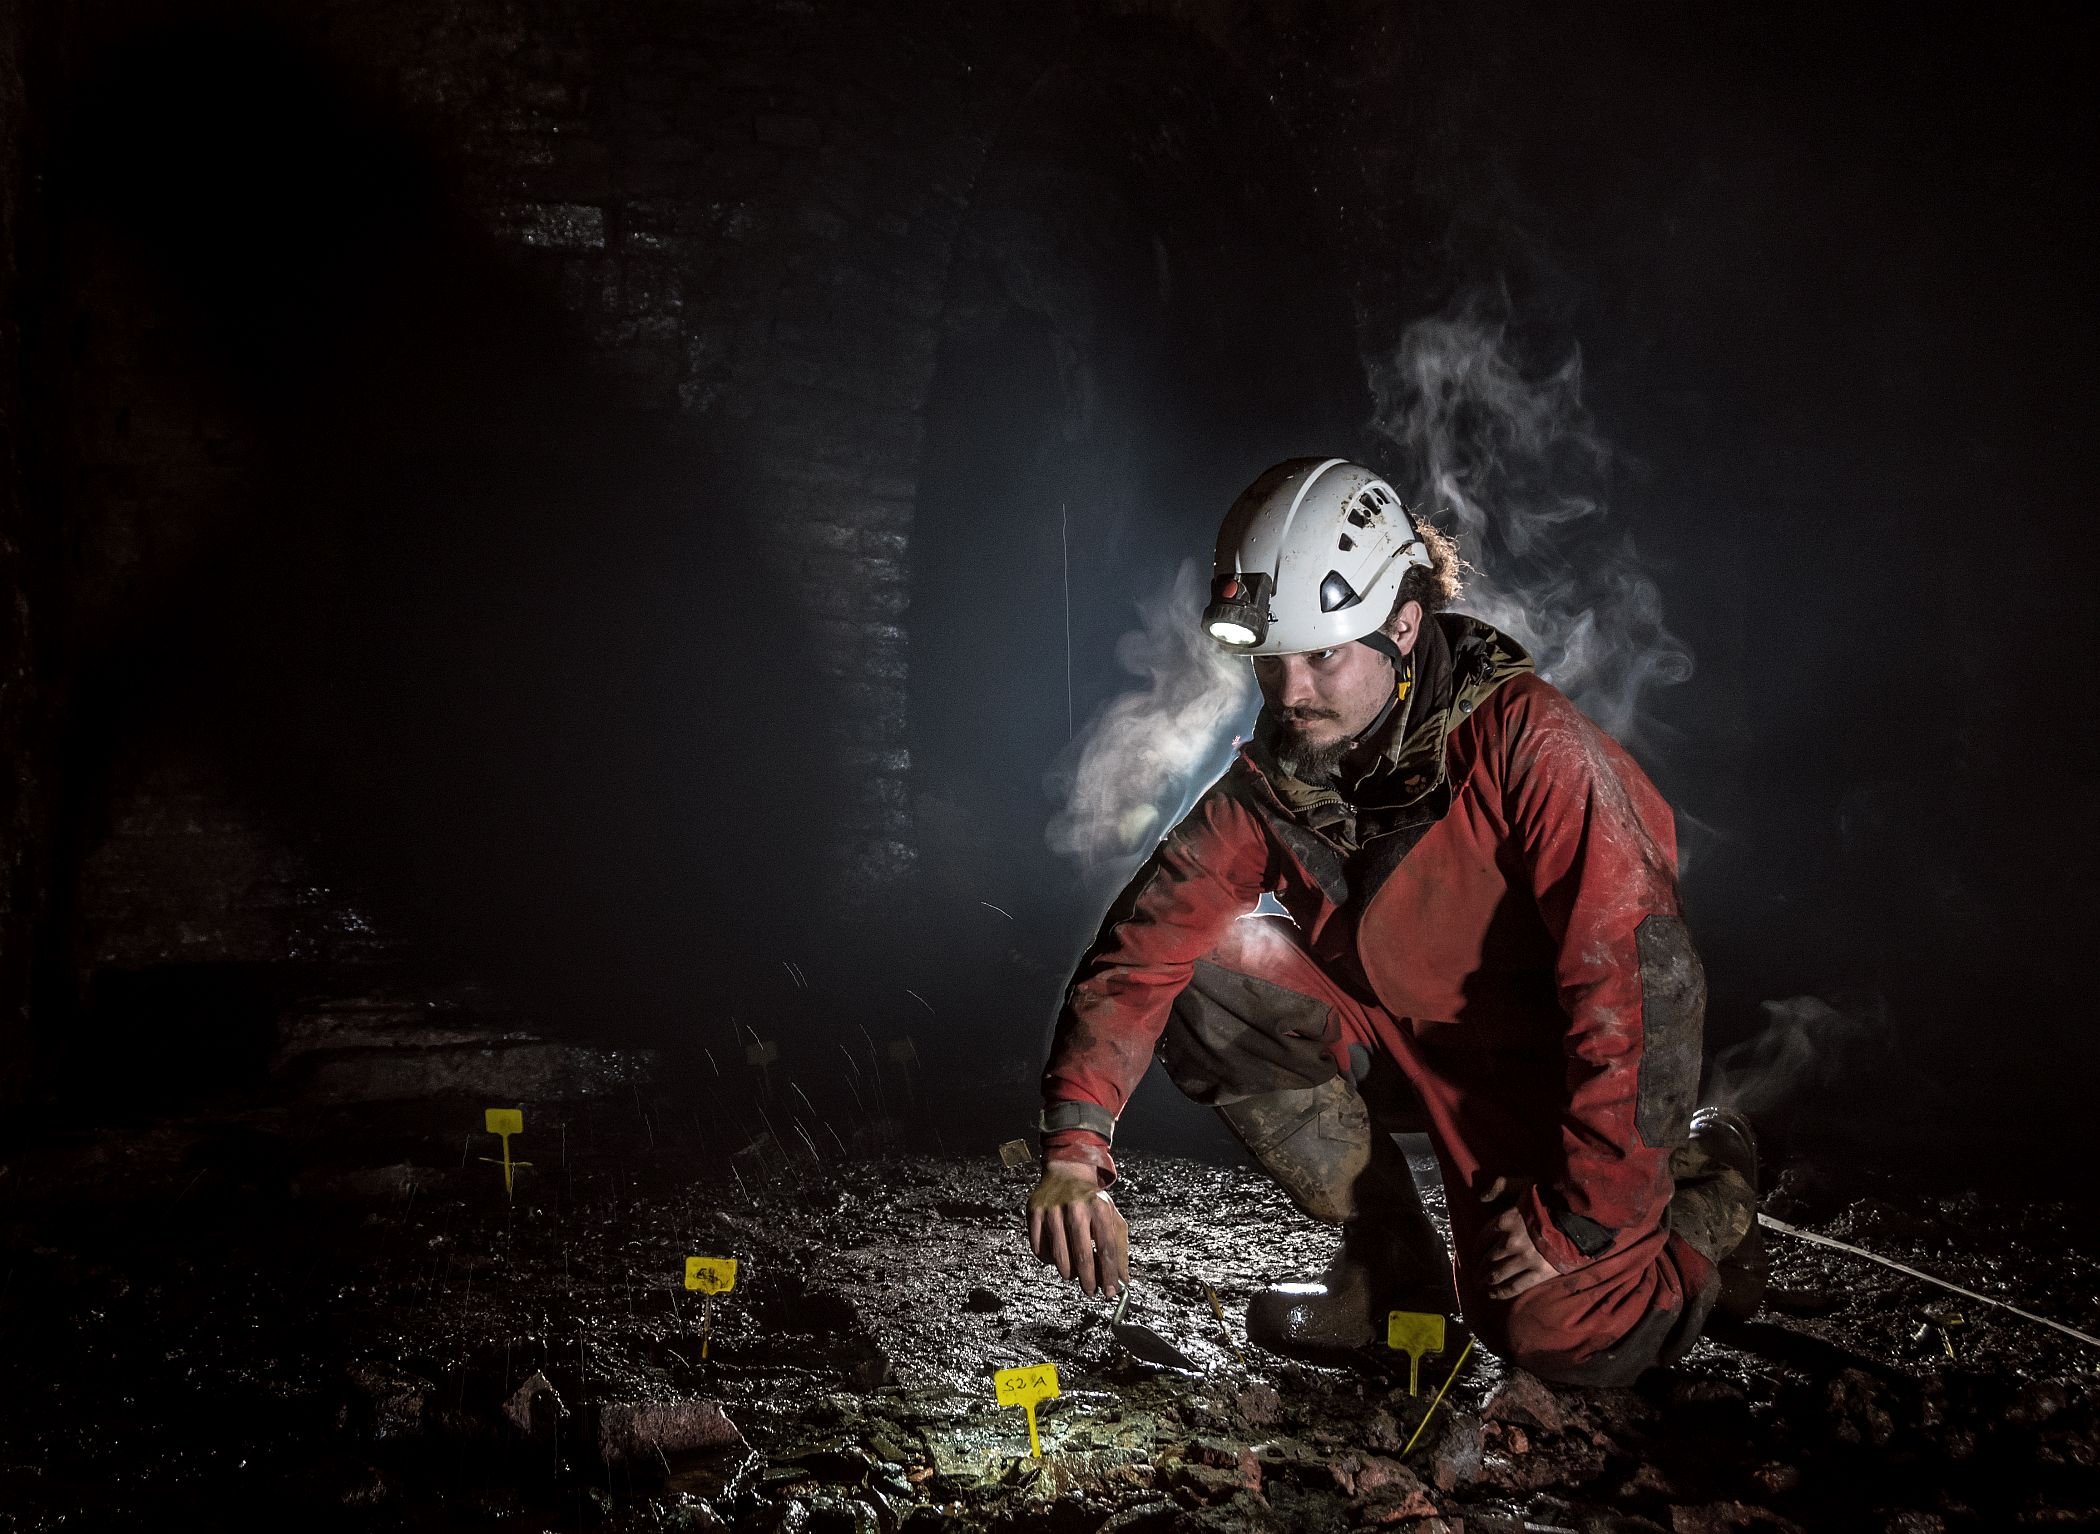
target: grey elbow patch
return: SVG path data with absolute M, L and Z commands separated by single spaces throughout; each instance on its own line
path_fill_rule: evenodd
M 1642 1050 L 1639 1068 L 1636 1125 L 1642 1141 L 1650 1147 L 1674 1146 L 1685 1142 L 1696 1097 L 1701 1066 L 1706 988 L 1702 964 L 1681 917 L 1656 914 L 1645 917 L 1636 931 L 1642 996 Z
M 1545 1208 L 1553 1224 L 1584 1259 L 1594 1259 L 1610 1247 L 1615 1232 L 1590 1217 L 1575 1213 L 1567 1207 L 1565 1199 L 1548 1190 L 1544 1197 Z

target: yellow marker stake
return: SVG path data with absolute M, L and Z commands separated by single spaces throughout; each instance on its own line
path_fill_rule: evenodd
M 1455 1362 L 1452 1371 L 1433 1399 L 1423 1418 L 1401 1452 L 1402 1459 L 1414 1447 L 1472 1351 L 1474 1339 L 1468 1337 L 1466 1344 Z
M 509 1137 L 521 1133 L 523 1128 L 522 1111 L 518 1109 L 489 1109 L 485 1111 L 486 1132 L 499 1136 L 502 1146 L 501 1164 L 503 1168 L 507 1197 L 512 1196 L 514 1188 L 513 1167 L 530 1166 L 529 1162 L 513 1160 L 510 1153 Z M 478 1158 L 493 1163 L 497 1158 Z
M 1446 1337 L 1446 1317 L 1442 1314 L 1394 1310 L 1388 1316 L 1387 1346 L 1392 1350 L 1406 1352 L 1410 1360 L 1410 1396 L 1418 1394 L 1420 1361 L 1423 1355 L 1444 1352 Z
M 686 1259 L 684 1282 L 686 1289 L 703 1294 L 703 1323 L 700 1353 L 703 1360 L 709 1356 L 712 1297 L 735 1289 L 738 1259 L 690 1256 Z
M 1055 1365 L 1044 1363 L 1036 1365 L 997 1371 L 994 1376 L 996 1398 L 1001 1405 L 1022 1407 L 1026 1415 L 1029 1433 L 1031 1457 L 1042 1458 L 1036 1415 L 1037 1402 L 1060 1396 Z

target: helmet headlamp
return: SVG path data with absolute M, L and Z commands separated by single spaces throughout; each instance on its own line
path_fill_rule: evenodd
M 1261 644 L 1267 633 L 1269 621 L 1269 603 L 1274 584 L 1273 576 L 1265 572 L 1220 574 L 1213 582 L 1211 602 L 1203 614 L 1204 629 L 1214 640 L 1231 650 L 1249 650 Z

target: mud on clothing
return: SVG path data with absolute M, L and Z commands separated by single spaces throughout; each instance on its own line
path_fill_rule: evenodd
M 1076 970 L 1043 1079 L 1046 1103 L 1082 1103 L 1119 1116 L 1201 960 L 1211 978 L 1235 974 L 1307 1000 L 1309 1025 L 1338 1068 L 1352 1065 L 1351 1048 L 1397 1066 L 1441 1164 L 1452 1211 L 1460 1294 L 1468 1320 L 1500 1350 L 1572 1380 L 1591 1363 L 1616 1376 L 1639 1355 L 1668 1356 L 1690 1340 L 1717 1284 L 1712 1264 L 1667 1231 L 1672 1152 L 1685 1142 L 1699 1066 L 1705 983 L 1677 905 L 1673 816 L 1634 761 L 1533 670 L 1515 642 L 1475 619 L 1445 614 L 1424 625 L 1382 750 L 1342 789 L 1298 783 L 1281 771 L 1266 727 L 1166 838 L 1118 899 Z M 1500 1176 L 1530 1186 L 1517 1205 L 1534 1245 L 1559 1276 L 1506 1304 L 1490 1304 L 1471 1265 L 1485 1189 Z M 1106 1137 L 1085 1128 L 1047 1133 L 1044 1149 L 1115 1172 Z M 1278 898 L 1292 922 L 1243 921 L 1265 891 Z M 1242 1042 L 1258 1055 L 1273 1032 L 1255 1027 Z

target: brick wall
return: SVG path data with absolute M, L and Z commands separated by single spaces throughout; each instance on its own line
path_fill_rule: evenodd
M 501 249 L 508 272 L 561 311 L 597 399 L 653 441 L 683 442 L 727 465 L 773 582 L 790 596 L 831 693 L 807 702 L 816 752 L 844 765 L 847 789 L 819 902 L 822 921 L 893 917 L 914 886 L 909 651 L 912 532 L 952 268 L 987 158 L 1025 121 L 1038 82 L 1156 60 L 1197 102 L 1213 69 L 1301 137 L 1310 181 L 1329 174 L 1349 202 L 1366 174 L 1351 140 L 1335 133 L 1372 86 L 1361 77 L 1338 89 L 1327 61 L 1348 56 L 1359 13 L 1312 7 L 1317 25 L 1244 5 L 1120 4 L 1070 9 L 748 0 L 607 6 L 552 0 L 458 0 L 444 6 L 343 0 L 238 19 L 346 81 L 440 166 L 455 211 Z M 281 444 L 254 411 L 218 398 L 186 362 L 217 343 L 189 333 L 148 284 L 104 268 L 107 253 L 90 238 L 67 253 L 68 300 L 81 321 L 63 391 L 73 649 L 92 656 L 178 594 L 196 553 L 256 509 Z M 356 896 L 311 876 L 238 780 L 182 754 L 145 761 L 104 740 L 105 773 L 75 787 L 75 954 L 85 968 L 120 970 L 177 961 L 373 960 Z M 73 18 L 58 54 L 65 68 L 86 74 L 134 23 L 111 9 Z M 1183 108 L 1161 91 L 1163 132 Z
M 925 398 L 932 376 L 951 245 L 987 144 L 1036 63 L 1024 28 L 1002 32 L 963 8 L 755 4 L 575 11 L 573 21 L 507 11 L 500 49 L 487 44 L 482 15 L 430 40 L 404 77 L 411 100 L 460 124 L 485 214 L 532 259 L 559 268 L 558 290 L 634 408 L 671 415 L 727 447 L 754 504 L 762 547 L 797 594 L 837 695 L 810 711 L 851 783 L 833 885 L 847 902 L 885 899 L 908 877 L 913 861 L 906 748 L 908 555 Z

